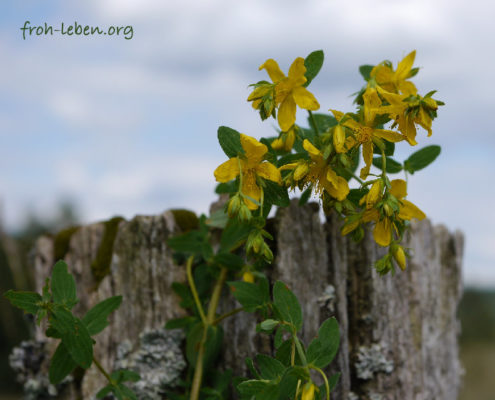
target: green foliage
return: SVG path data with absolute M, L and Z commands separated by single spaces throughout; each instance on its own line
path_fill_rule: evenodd
M 309 54 L 305 59 L 304 63 L 306 70 L 305 76 L 307 80 L 303 86 L 306 87 L 310 84 L 312 80 L 316 77 L 320 70 L 323 64 L 324 58 L 324 54 L 322 50 L 317 50 Z
M 403 168 L 402 164 L 398 162 L 390 157 L 386 157 L 386 172 L 389 173 L 399 173 Z M 374 157 L 372 163 L 376 168 L 382 169 L 382 157 Z
M 437 158 L 441 151 L 441 147 L 437 145 L 431 145 L 423 148 L 417 151 L 410 156 L 404 163 L 404 169 L 411 174 L 424 168 L 429 165 Z
M 110 375 L 111 382 L 97 393 L 96 397 L 99 399 L 103 398 L 111 393 L 119 400 L 137 400 L 137 398 L 133 391 L 126 386 L 123 382 L 137 382 L 140 378 L 139 374 L 132 371 L 122 369 L 122 370 L 115 371 Z
M 294 328 L 296 332 L 300 330 L 302 326 L 302 310 L 297 298 L 289 289 L 285 284 L 280 281 L 277 281 L 274 286 L 273 291 L 273 301 L 275 309 L 275 315 L 277 315 L 280 321 L 291 324 L 290 325 Z
M 244 150 L 241 145 L 240 136 L 239 132 L 229 127 L 222 126 L 218 128 L 218 140 L 220 145 L 224 152 L 229 158 L 236 157 L 244 154 Z
M 365 81 L 369 81 L 371 72 L 374 67 L 373 65 L 362 65 L 359 67 L 359 71 Z
M 32 292 L 15 292 L 10 290 L 3 295 L 14 305 L 38 317 L 38 322 L 47 316 L 49 324 L 45 335 L 61 340 L 52 358 L 49 371 L 49 379 L 52 384 L 58 384 L 78 366 L 87 369 L 93 364 L 93 348 L 94 342 L 91 337 L 102 331 L 108 324 L 108 315 L 118 308 L 122 301 L 122 296 L 115 296 L 101 302 L 88 311 L 82 320 L 73 314 L 71 310 L 78 301 L 75 280 L 68 270 L 68 265 L 60 259 L 53 267 L 51 279 L 47 279 L 42 291 L 42 295 Z M 108 393 L 113 392 L 118 399 L 136 399 L 134 393 L 120 382 L 127 380 L 135 380 L 140 378 L 131 371 L 123 371 L 117 375 L 113 374 L 108 386 L 99 393 Z

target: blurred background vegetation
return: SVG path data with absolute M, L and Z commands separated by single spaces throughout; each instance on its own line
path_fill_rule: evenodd
M 495 307 L 495 289 L 466 288 L 459 310 L 462 330 L 460 338 L 461 358 L 465 371 L 463 388 L 459 400 L 495 400 L 495 394 Z M 33 280 L 30 253 L 36 239 L 43 234 L 53 235 L 60 230 L 79 224 L 78 212 L 71 202 L 61 202 L 58 213 L 54 217 L 43 219 L 33 213 L 29 214 L 25 224 L 18 231 L 6 233 L 3 229 L 0 219 L 0 294 L 12 288 L 19 290 L 33 290 Z M 0 400 L 22 399 L 21 387 L 15 382 L 15 377 L 8 364 L 8 356 L 13 347 L 29 338 L 32 324 L 20 310 L 14 308 L 0 295 Z

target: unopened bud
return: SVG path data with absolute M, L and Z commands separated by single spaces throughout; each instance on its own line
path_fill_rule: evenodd
M 423 98 L 423 101 L 429 109 L 436 110 L 438 109 L 438 105 L 436 101 L 433 98 L 429 97 L 425 97 L 427 98 Z
M 333 142 L 335 149 L 337 153 L 344 153 L 345 151 L 345 132 L 343 127 L 340 124 L 335 126 L 333 136 Z
M 383 207 L 383 209 L 385 213 L 388 217 L 391 217 L 393 214 L 393 210 L 386 202 Z
M 248 206 L 244 203 L 245 204 L 241 204 L 241 205 L 238 212 L 239 219 L 242 221 L 246 221 L 246 222 L 250 220 L 252 216 L 251 211 Z
M 255 279 L 255 277 L 250 271 L 246 271 L 245 273 L 244 271 L 242 278 L 244 282 L 253 283 L 254 283 Z
M 227 210 L 229 217 L 233 217 L 234 216 L 238 213 L 241 206 L 241 200 L 239 196 L 238 195 L 234 195 L 229 201 Z
M 282 139 L 280 138 L 276 138 L 278 139 L 273 140 L 271 144 L 271 147 L 275 150 L 282 150 L 284 147 L 284 143 Z
M 373 184 L 368 193 L 366 197 L 366 208 L 369 209 L 373 208 L 373 207 L 379 200 L 381 196 L 382 188 L 382 184 L 381 180 L 376 180 Z
M 399 266 L 402 270 L 405 270 L 406 266 L 406 259 L 404 251 L 402 247 L 402 246 L 397 245 L 393 251 L 393 255 L 395 260 Z
M 294 172 L 294 180 L 298 181 L 302 179 L 309 171 L 309 167 L 307 163 L 299 163 L 296 168 Z
M 315 394 L 315 390 L 316 386 L 312 383 L 314 382 L 307 382 L 303 387 L 301 398 L 301 400 L 314 400 Z

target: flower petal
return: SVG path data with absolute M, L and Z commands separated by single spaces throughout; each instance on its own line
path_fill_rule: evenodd
M 373 133 L 377 137 L 385 139 L 390 142 L 399 142 L 405 139 L 405 137 L 399 133 L 394 131 L 381 129 L 375 129 Z
M 304 76 L 306 72 L 306 68 L 304 64 L 304 58 L 300 57 L 299 57 L 294 60 L 294 61 L 291 66 L 288 73 L 289 78 L 296 80 L 301 79 L 299 78 L 304 77 L 304 82 L 302 82 L 302 84 L 306 82 L 306 78 Z
M 273 82 L 275 83 L 285 78 L 286 78 L 285 74 L 281 71 L 278 64 L 275 60 L 271 59 L 268 59 L 259 68 L 259 70 L 264 69 L 266 69 L 267 72 Z
M 416 51 L 414 50 L 406 56 L 403 60 L 398 63 L 397 69 L 395 73 L 397 81 L 407 79 L 409 74 L 411 70 L 415 59 Z
M 370 209 L 372 210 L 367 210 L 363 213 L 362 220 L 363 222 L 378 221 L 379 217 L 379 211 L 376 209 Z
M 261 190 L 256 183 L 256 178 L 255 174 L 251 171 L 251 173 L 248 173 L 243 176 L 243 184 L 241 189 L 243 194 L 257 201 L 259 201 L 261 197 Z M 254 203 L 248 199 L 244 198 L 244 201 L 250 210 L 254 210 L 258 208 L 258 205 Z
M 294 100 L 293 96 L 289 95 L 282 101 L 278 113 L 278 121 L 280 128 L 284 131 L 288 131 L 292 126 L 295 122 L 296 118 L 296 104 Z
M 278 183 L 281 184 L 281 175 L 279 170 L 272 164 L 268 162 L 264 162 L 262 163 L 257 165 L 255 168 L 256 173 L 261 177 Z
M 427 217 L 426 216 L 417 206 L 410 202 L 406 200 L 402 199 L 401 202 L 402 204 L 400 208 L 399 214 L 399 218 L 406 219 L 404 220 L 409 220 L 413 218 L 416 218 L 420 220 L 421 220 Z
M 391 226 L 389 218 L 384 218 L 377 222 L 373 231 L 373 236 L 377 244 L 381 246 L 385 247 L 389 245 L 391 241 Z
M 334 170 L 328 167 L 326 178 L 332 184 L 325 187 L 331 196 L 335 198 L 340 201 L 343 201 L 347 196 L 350 190 L 347 181 L 342 177 L 338 176 Z
M 320 106 L 314 95 L 305 88 L 301 86 L 297 86 L 292 90 L 292 94 L 297 105 L 301 108 L 314 111 L 319 109 Z
M 362 149 L 363 157 L 365 164 L 365 166 L 361 169 L 360 174 L 361 179 L 366 179 L 369 173 L 372 162 L 373 156 L 373 145 L 371 141 L 363 143 Z
M 304 139 L 303 144 L 303 148 L 309 153 L 310 157 L 314 160 L 320 158 L 322 158 L 322 154 L 319 149 L 316 148 L 308 139 Z
M 234 157 L 218 166 L 214 172 L 214 175 L 217 181 L 223 183 L 228 182 L 235 178 L 239 175 L 239 161 L 237 157 Z
M 267 146 L 261 143 L 254 138 L 244 134 L 240 134 L 240 139 L 242 148 L 244 149 L 247 160 L 247 165 L 249 169 L 255 166 L 260 163 L 264 155 L 268 150 Z
M 396 179 L 391 181 L 391 186 L 390 193 L 398 199 L 400 200 L 403 198 L 407 196 L 407 184 L 404 180 L 400 179 Z

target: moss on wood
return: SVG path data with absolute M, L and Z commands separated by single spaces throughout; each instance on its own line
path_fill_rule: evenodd
M 125 219 L 121 217 L 116 217 L 104 222 L 104 231 L 102 239 L 95 258 L 90 266 L 97 285 L 110 273 L 110 265 L 112 257 L 114 241 L 118 232 L 119 223 Z
M 70 241 L 73 234 L 77 232 L 80 228 L 80 226 L 73 226 L 66 229 L 59 231 L 56 235 L 54 239 L 54 260 L 57 261 L 63 259 L 68 252 L 70 247 Z
M 181 231 L 185 232 L 191 230 L 199 228 L 199 220 L 196 214 L 190 210 L 182 209 L 174 209 L 169 211 L 174 215 L 175 221 L 181 230 Z

